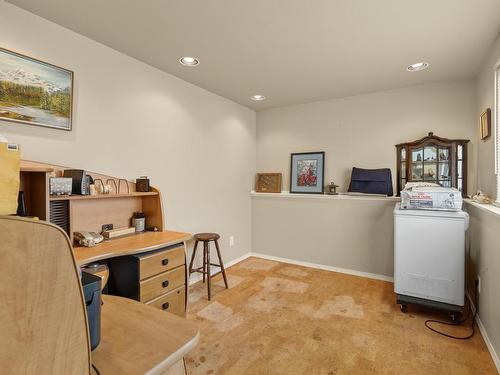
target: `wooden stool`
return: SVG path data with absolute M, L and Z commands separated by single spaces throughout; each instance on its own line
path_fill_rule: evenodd
M 218 243 L 219 235 L 215 233 L 199 233 L 194 235 L 195 243 L 189 267 L 189 275 L 194 272 L 198 272 L 203 274 L 203 283 L 205 283 L 205 275 L 207 279 L 208 300 L 211 301 L 211 281 L 210 266 L 220 267 L 220 271 L 213 276 L 222 273 L 226 289 L 228 289 L 228 285 L 225 270 L 221 256 L 219 247 Z M 198 244 L 200 241 L 203 242 L 203 266 L 197 268 L 193 270 L 193 264 L 196 254 Z M 211 263 L 210 258 L 210 243 L 212 240 L 215 244 L 219 261 L 219 264 Z

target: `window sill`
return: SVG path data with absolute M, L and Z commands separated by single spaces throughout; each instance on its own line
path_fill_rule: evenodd
M 496 206 L 492 204 L 482 204 L 475 202 L 470 199 L 464 199 L 465 203 L 478 208 L 481 210 L 489 213 L 500 218 L 500 207 Z
M 250 195 L 253 197 L 270 197 L 279 199 L 280 198 L 307 199 L 315 199 L 338 200 L 353 200 L 384 201 L 390 201 L 399 202 L 401 198 L 394 196 L 390 197 L 375 195 L 352 195 L 344 193 L 340 193 L 336 195 L 322 194 L 309 194 L 291 193 L 287 191 L 284 191 L 280 193 L 263 193 L 251 191 Z

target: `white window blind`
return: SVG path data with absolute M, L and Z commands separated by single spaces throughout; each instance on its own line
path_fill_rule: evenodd
M 495 79 L 494 118 L 495 145 L 495 170 L 497 183 L 496 186 L 496 202 L 500 204 L 500 64 L 497 64 L 495 71 Z

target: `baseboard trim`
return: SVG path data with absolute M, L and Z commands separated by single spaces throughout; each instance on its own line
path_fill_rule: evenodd
M 249 252 L 229 262 L 224 264 L 226 269 L 250 257 L 252 253 L 250 252 Z M 198 273 L 193 273 L 189 278 L 189 285 L 192 285 L 202 280 L 203 276 L 202 274 Z M 214 275 L 219 272 L 219 268 L 214 268 L 212 272 L 211 270 L 211 275 Z
M 330 266 L 314 263 L 295 260 L 287 258 L 279 257 L 253 252 L 249 252 L 225 264 L 225 267 L 228 268 L 250 257 L 255 257 L 275 261 L 307 267 L 346 274 L 378 280 L 393 282 L 393 277 L 349 269 L 338 267 Z M 191 275 L 189 282 L 189 286 L 202 280 L 202 275 L 198 273 Z M 212 273 L 213 274 L 217 273 L 219 269 L 215 268 Z
M 500 359 L 490 339 L 485 327 L 482 322 L 479 316 L 476 317 L 476 322 L 479 328 L 481 334 L 483 338 L 498 372 L 500 375 Z M 476 311 L 476 307 L 471 297 L 469 292 L 467 290 L 466 295 L 469 300 L 473 315 Z
M 500 359 L 497 354 L 494 347 L 480 318 L 478 317 L 477 316 L 476 321 L 477 322 L 481 335 L 482 335 L 488 349 L 495 365 L 499 374 L 500 374 Z
M 252 256 L 264 259 L 272 260 L 290 264 L 292 264 L 312 268 L 341 273 L 357 276 L 384 281 L 393 282 L 393 277 L 377 274 L 343 268 L 324 265 L 320 264 L 301 261 L 285 258 L 267 255 L 265 254 L 252 252 L 251 255 Z

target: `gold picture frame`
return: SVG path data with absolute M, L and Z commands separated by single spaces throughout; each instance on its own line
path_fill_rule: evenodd
M 256 192 L 269 193 L 281 193 L 282 189 L 282 173 L 258 173 L 256 177 L 256 189 L 255 187 Z
M 481 140 L 485 140 L 491 136 L 491 110 L 492 109 L 488 108 L 480 115 L 480 132 Z
M 73 71 L 0 47 L 0 121 L 6 121 L 57 129 L 68 131 L 72 131 L 73 97 Z

